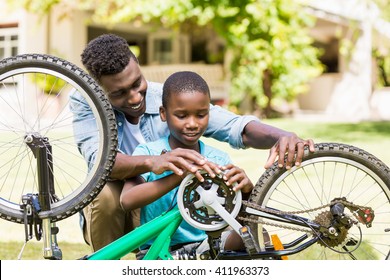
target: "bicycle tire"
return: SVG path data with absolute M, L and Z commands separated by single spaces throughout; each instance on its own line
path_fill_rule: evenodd
M 0 218 L 17 223 L 24 223 L 24 214 L 20 207 L 22 195 L 38 192 L 36 160 L 31 148 L 26 145 L 26 135 L 31 138 L 34 134 L 47 140 L 52 147 L 52 169 L 55 194 L 50 194 L 52 199 L 49 210 L 37 212 L 40 218 L 50 218 L 52 222 L 64 219 L 78 212 L 93 200 L 104 186 L 111 172 L 115 159 L 117 143 L 117 136 L 115 116 L 111 106 L 102 90 L 92 78 L 76 65 L 55 56 L 39 54 L 25 54 L 7 58 L 0 61 L 0 135 Z M 73 127 L 74 118 L 73 111 L 86 109 L 78 104 L 70 110 L 71 96 L 77 91 L 90 108 L 94 116 L 92 120 L 96 127 L 96 131 L 86 131 L 82 133 L 97 133 L 98 137 L 96 156 L 89 168 L 80 151 Z
M 299 167 L 295 166 L 289 170 L 277 167 L 277 162 L 260 177 L 249 199 L 250 202 L 284 211 L 303 211 L 327 204 L 334 198 L 345 197 L 348 201 L 360 206 L 370 207 L 374 210 L 375 216 L 371 229 L 361 225 L 362 235 L 353 226 L 345 239 L 340 239 L 340 243 L 331 245 L 319 242 L 309 248 L 288 257 L 292 259 L 352 259 L 389 259 L 390 245 L 390 233 L 385 230 L 390 230 L 390 170 L 384 163 L 371 154 L 359 148 L 349 145 L 334 143 L 321 143 L 315 145 L 315 152 L 311 153 L 306 147 L 302 163 Z M 283 243 L 287 244 L 302 233 L 293 230 L 265 224 L 262 226 L 267 230 L 269 235 L 276 234 Z M 298 214 L 310 219 L 324 219 L 327 214 L 320 214 L 329 211 L 329 207 L 312 213 Z M 248 223 L 255 230 L 255 235 L 258 239 L 257 223 Z M 351 245 L 361 237 L 362 241 L 359 247 Z M 354 251 L 349 254 L 342 250 L 342 246 Z M 262 220 L 267 223 L 267 218 Z

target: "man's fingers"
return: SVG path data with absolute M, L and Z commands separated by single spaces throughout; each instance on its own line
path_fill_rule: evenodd
M 264 168 L 268 169 L 269 168 L 272 166 L 276 159 L 278 155 L 278 152 L 275 146 L 270 150 L 269 156 L 265 165 L 264 164 Z
M 314 141 L 312 139 L 308 139 L 310 140 L 307 140 L 309 147 L 310 152 L 315 152 L 315 148 Z
M 296 152 L 295 165 L 297 165 L 297 166 L 301 164 L 304 153 L 304 151 L 305 143 L 303 142 L 298 142 L 296 146 Z
M 178 148 L 173 150 L 169 153 L 169 154 L 178 158 L 182 158 L 188 161 L 188 162 L 192 162 L 199 166 L 204 165 L 207 161 L 202 155 L 197 152 L 193 150 L 187 149 Z

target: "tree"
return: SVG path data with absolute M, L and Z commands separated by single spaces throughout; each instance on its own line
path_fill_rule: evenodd
M 373 55 L 377 62 L 379 73 L 379 85 L 382 86 L 390 87 L 390 54 L 388 50 L 385 54 L 381 51 L 377 49 L 373 50 Z M 380 17 L 387 21 L 390 21 L 390 1 L 388 0 L 373 0 L 373 2 L 377 5 L 380 12 Z
M 41 12 L 45 13 L 54 5 L 62 5 L 67 7 L 62 10 L 68 11 L 69 7 L 93 11 L 92 20 L 100 23 L 113 24 L 121 22 L 140 21 L 146 23 L 157 23 L 164 26 L 179 29 L 184 24 L 191 22 L 201 26 L 211 25 L 226 42 L 227 51 L 232 54 L 231 67 L 231 81 L 230 102 L 237 107 L 242 100 L 249 99 L 252 106 L 251 111 L 258 111 L 267 116 L 271 116 L 273 109 L 273 102 L 277 97 L 290 101 L 305 90 L 308 81 L 322 72 L 322 66 L 318 59 L 319 50 L 312 46 L 312 40 L 307 34 L 307 29 L 314 24 L 314 19 L 308 15 L 298 1 L 282 0 L 215 0 L 211 1 L 203 0 L 134 0 L 130 1 L 114 0 L 99 1 L 95 0 L 83 0 L 79 1 L 65 0 L 25 0 L 16 2 L 23 5 L 28 10 L 36 13 Z

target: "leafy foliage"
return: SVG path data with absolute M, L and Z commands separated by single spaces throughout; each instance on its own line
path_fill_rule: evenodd
M 252 111 L 257 109 L 266 115 L 270 115 L 272 108 L 272 101 L 275 97 L 290 100 L 306 90 L 306 82 L 321 73 L 322 67 L 318 59 L 319 51 L 311 45 L 313 40 L 307 35 L 307 28 L 314 24 L 314 19 L 308 15 L 298 1 L 280 0 L 161 0 L 134 0 L 130 2 L 121 0 L 107 0 L 103 1 L 91 0 L 74 1 L 70 0 L 23 0 L 23 6 L 35 12 L 40 11 L 45 12 L 53 5 L 65 5 L 75 8 L 93 11 L 92 20 L 99 23 L 112 24 L 123 22 L 157 23 L 167 27 L 179 29 L 181 24 L 194 21 L 199 26 L 211 25 L 226 42 L 227 51 L 232 53 L 231 68 L 232 74 L 230 95 L 232 104 L 238 106 L 244 98 L 250 99 L 253 106 Z

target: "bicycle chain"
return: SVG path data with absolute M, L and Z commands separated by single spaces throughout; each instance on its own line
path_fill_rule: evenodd
M 285 211 L 269 209 L 261 206 L 257 204 L 246 201 L 242 201 L 243 205 L 253 208 L 260 211 L 272 214 L 278 214 L 295 215 L 312 212 L 320 210 L 331 206 L 337 203 L 341 203 L 345 206 L 348 206 L 361 209 L 365 207 L 354 204 L 345 200 L 335 200 L 330 203 L 314 208 L 306 210 L 294 211 Z M 275 223 L 264 221 L 260 219 L 255 219 L 243 217 L 238 217 L 238 219 L 248 222 L 256 223 L 265 225 L 278 227 L 290 230 L 300 231 L 302 232 L 311 233 L 312 231 L 301 228 L 290 226 L 283 225 L 279 223 Z M 323 226 L 327 226 L 322 224 L 321 224 Z

